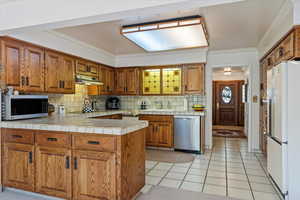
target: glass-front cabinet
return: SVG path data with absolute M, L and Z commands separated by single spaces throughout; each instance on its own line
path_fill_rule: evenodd
M 182 92 L 182 69 L 180 68 L 163 68 L 162 71 L 162 94 L 171 94 L 169 95 L 181 94 Z
M 161 68 L 156 68 L 144 69 L 142 72 L 142 82 L 143 84 L 142 91 L 144 95 L 158 95 L 162 94 L 169 95 L 178 95 L 182 94 L 182 68 L 180 67 L 172 67 L 168 68 L 160 67 Z
M 148 95 L 152 95 L 161 94 L 161 69 L 146 69 L 144 70 L 143 71 L 142 76 L 143 80 L 142 78 L 143 85 L 142 90 L 143 90 L 143 94 Z

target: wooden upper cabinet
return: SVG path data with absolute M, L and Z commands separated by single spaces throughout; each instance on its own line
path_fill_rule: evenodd
M 57 53 L 49 51 L 46 51 L 45 56 L 46 73 L 45 76 L 45 87 L 47 92 L 54 93 L 59 93 L 60 91 L 61 86 L 62 86 L 60 78 L 61 77 L 60 73 L 61 60 L 61 56 Z
M 73 177 L 73 199 L 80 200 L 97 200 L 101 199 L 110 200 L 116 200 L 116 157 L 114 153 L 102 152 L 87 151 L 83 151 L 75 150 L 74 155 L 73 168 L 74 166 Z
M 25 88 L 24 90 L 28 92 L 42 92 L 44 91 L 45 79 L 44 72 L 45 74 L 44 57 L 44 49 L 37 47 L 26 47 L 25 50 L 25 68 L 22 73 L 21 81 L 24 83 L 25 81 L 25 84 L 23 84 Z
M 114 80 L 115 82 L 114 73 L 114 69 L 110 67 L 107 67 L 102 65 L 100 68 L 99 75 L 99 79 L 103 84 L 102 86 L 101 84 L 99 91 L 100 89 L 100 95 L 108 95 L 113 94 L 115 85 Z
M 3 182 L 4 186 L 17 188 L 29 191 L 34 191 L 34 175 L 35 171 L 34 164 L 34 146 L 32 145 L 12 143 L 5 143 L 3 150 L 3 171 Z
M 75 74 L 74 76 L 75 61 L 72 57 L 66 56 L 62 54 L 55 52 L 50 51 L 46 51 L 45 55 L 46 65 L 45 63 L 46 74 L 45 72 L 46 79 L 45 77 L 46 85 L 46 91 L 50 93 L 59 93 L 63 94 L 65 93 L 67 94 L 76 92 L 75 91 Z
M 84 60 L 78 59 L 76 62 L 76 74 L 86 75 L 89 76 L 93 76 L 98 77 L 98 74 L 99 68 L 98 64 Z
M 117 94 L 134 95 L 138 93 L 139 78 L 139 74 L 137 69 L 135 68 L 128 68 L 120 69 L 121 68 L 117 69 L 115 74 L 116 82 L 115 91 Z
M 37 146 L 36 149 L 36 192 L 58 197 L 66 199 L 70 199 L 72 196 L 72 182 L 71 160 L 72 162 L 71 154 L 71 150 L 62 148 L 52 147 Z
M 2 73 L 1 78 L 7 86 L 13 86 L 15 89 L 20 90 L 22 86 L 21 85 L 21 75 L 23 66 L 24 54 L 24 49 L 21 43 L 11 40 L 2 40 L 1 43 L 1 56 L 2 64 L 4 68 L 4 70 Z
M 115 88 L 115 92 L 119 94 L 125 94 L 126 92 L 126 70 L 122 69 L 117 69 L 115 74 L 116 82 Z
M 61 76 L 60 79 L 62 82 L 62 86 L 64 86 L 60 89 L 64 92 L 62 93 L 75 93 L 75 62 L 74 58 L 66 56 L 62 56 L 62 67 L 60 75 Z
M 204 64 L 189 64 L 183 66 L 184 72 L 184 93 L 187 94 L 204 94 L 205 86 L 205 75 Z

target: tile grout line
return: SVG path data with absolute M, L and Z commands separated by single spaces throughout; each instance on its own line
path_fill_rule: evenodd
M 249 177 L 248 178 L 248 173 L 247 173 L 244 161 L 244 159 L 243 159 L 241 151 L 239 151 L 241 158 L 242 162 L 246 177 L 247 177 L 247 179 L 250 189 L 250 191 L 252 195 L 253 200 L 255 200 L 254 194 L 252 188 Z
M 228 182 L 227 167 L 227 139 L 225 136 L 225 171 L 226 185 L 226 196 L 228 196 L 229 195 L 228 190 Z
M 195 160 L 194 158 L 194 160 L 191 164 L 189 168 L 185 174 L 182 180 L 181 181 L 180 185 L 179 185 L 178 189 L 180 189 L 183 184 L 184 181 L 189 171 L 190 171 L 193 164 Z
M 204 192 L 204 189 L 206 182 L 207 177 L 210 164 L 212 158 L 213 150 L 214 147 L 212 147 L 212 149 L 210 153 L 210 156 L 206 171 L 205 177 L 203 183 L 202 190 L 200 191 Z
M 274 186 L 268 174 L 268 173 L 263 166 L 260 159 L 259 160 L 256 154 L 255 155 L 255 156 L 259 163 L 261 167 L 267 176 L 267 178 L 270 184 L 271 184 L 275 191 L 277 196 L 280 198 L 278 199 L 282 199 L 282 198 L 276 187 L 274 187 Z

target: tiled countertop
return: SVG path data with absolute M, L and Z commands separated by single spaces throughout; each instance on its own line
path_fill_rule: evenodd
M 93 119 L 93 117 L 110 115 L 115 114 L 133 115 L 142 114 L 170 115 L 195 115 L 204 116 L 204 112 L 182 111 L 141 111 L 133 111 L 120 110 L 116 111 L 102 111 L 91 113 L 73 113 L 67 114 L 63 116 L 56 115 L 43 118 L 23 120 L 13 121 L 7 121 L 1 122 L 1 128 L 18 128 L 22 129 L 45 130 L 56 131 L 71 132 L 90 133 L 103 134 L 122 135 L 144 128 L 148 126 L 148 121 L 132 120 L 122 120 L 100 119 Z

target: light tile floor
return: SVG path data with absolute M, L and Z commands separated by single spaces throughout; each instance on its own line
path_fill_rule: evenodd
M 247 148 L 247 139 L 242 139 L 226 138 L 216 137 L 214 140 L 214 146 L 212 150 L 207 152 L 203 155 L 195 155 L 195 160 L 190 163 L 182 163 L 182 164 L 146 161 L 146 185 L 143 189 L 143 192 L 147 192 L 155 185 L 175 188 L 185 190 L 201 192 L 226 196 L 234 197 L 238 199 L 251 200 L 279 200 L 280 197 L 272 185 L 266 173 L 266 159 L 262 154 L 256 153 L 248 153 Z
M 243 139 L 214 138 L 214 146 L 212 151 L 207 152 L 203 155 L 195 155 L 195 160 L 190 163 L 169 163 L 146 161 L 146 185 L 141 191 L 145 193 L 151 189 L 155 185 L 170 187 L 184 190 L 208 193 L 233 197 L 246 200 L 280 200 L 279 196 L 271 184 L 266 173 L 266 160 L 262 154 L 247 153 L 247 141 Z M 35 195 L 7 191 L 0 194 L 0 199 L 7 200 L 19 199 L 26 200 L 48 200 L 53 198 L 39 197 Z

